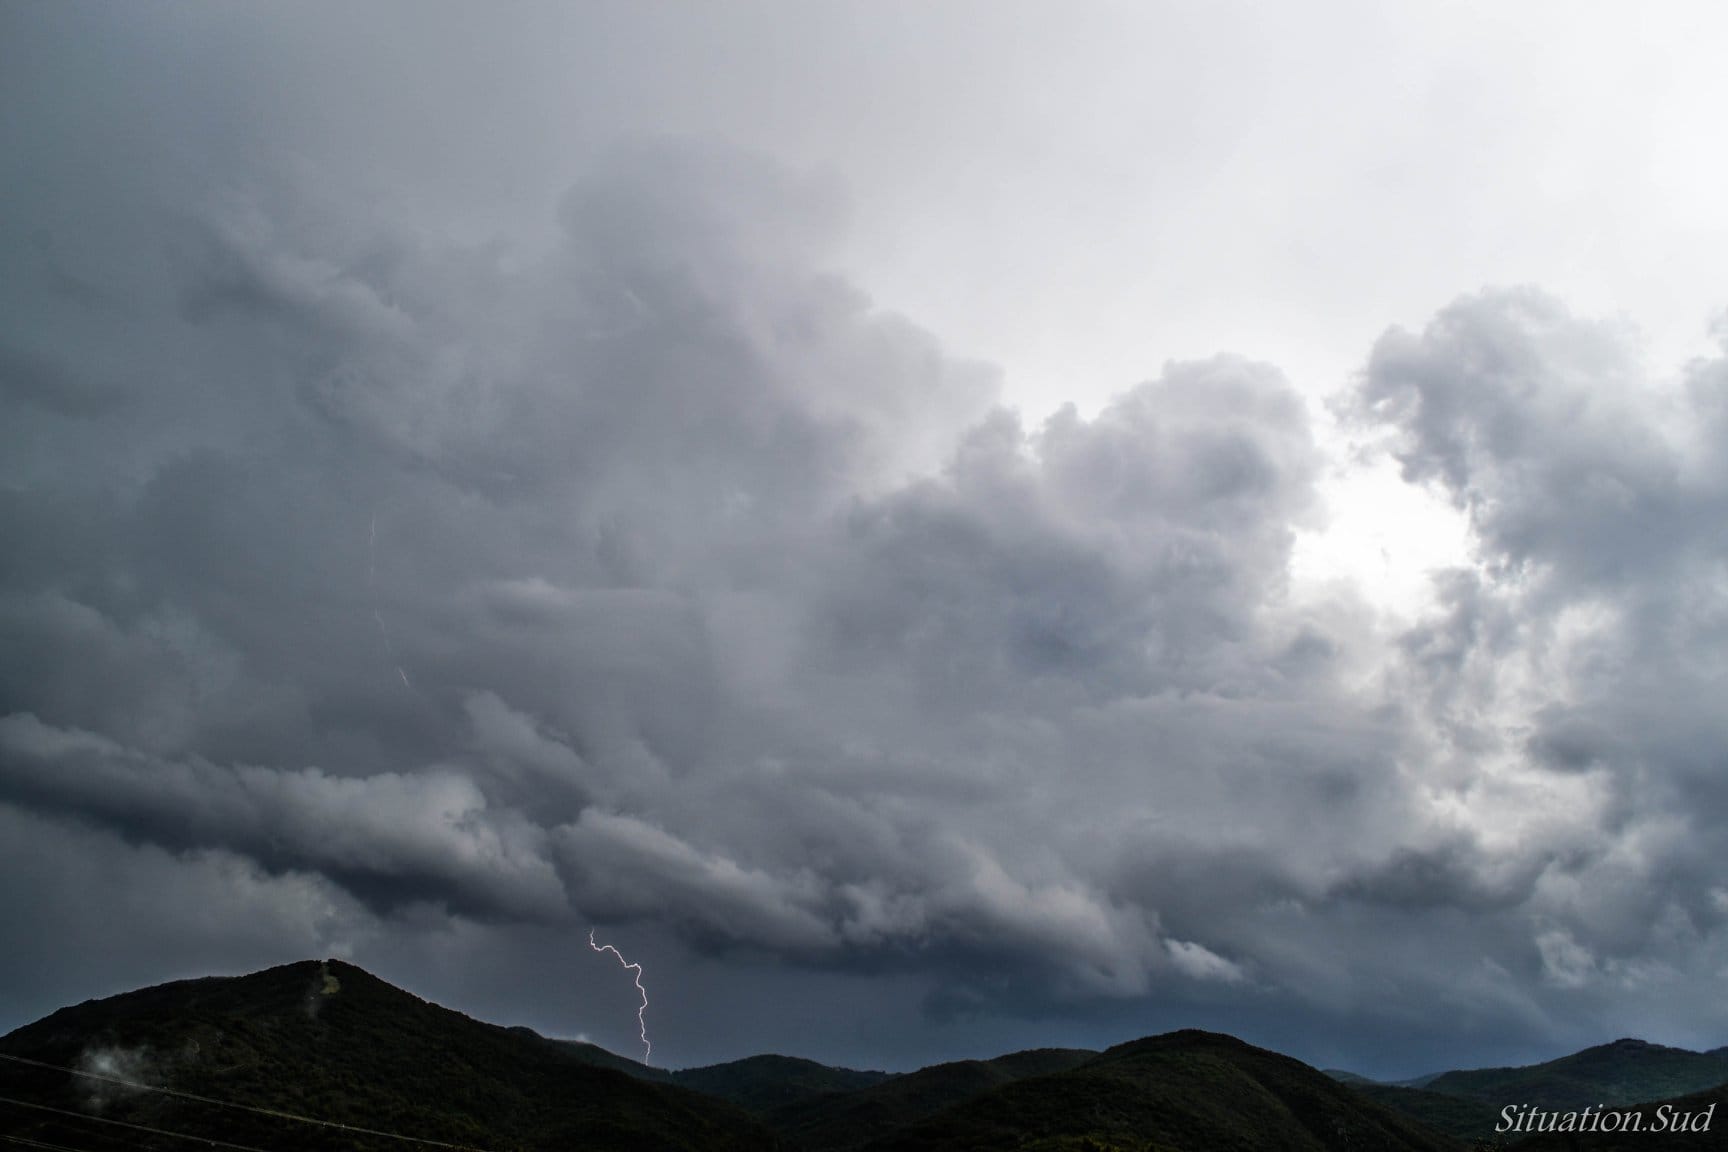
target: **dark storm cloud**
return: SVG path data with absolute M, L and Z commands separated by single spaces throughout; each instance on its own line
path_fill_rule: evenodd
M 1509 744 L 1507 655 L 1532 656 L 1541 621 L 1497 583 L 1541 558 L 1559 573 L 1606 522 L 1557 526 L 1557 503 L 1604 430 L 1532 467 L 1537 425 L 1580 408 L 1542 385 L 1600 357 L 1602 339 L 1558 366 L 1515 339 L 1517 317 L 1557 325 L 1544 303 L 1517 296 L 1510 330 L 1459 307 L 1425 343 L 1388 335 L 1372 359 L 1360 403 L 1401 433 L 1394 445 L 1412 478 L 1440 481 L 1474 512 L 1496 575 L 1451 577 L 1437 614 L 1395 645 L 1401 710 L 1359 685 L 1381 650 L 1350 603 L 1296 605 L 1285 595 L 1294 530 L 1317 518 L 1320 461 L 1301 401 L 1275 369 L 1233 357 L 1171 365 L 1088 420 L 1065 410 L 1034 430 L 991 403 L 988 371 L 956 362 L 823 267 L 824 235 L 841 216 L 831 188 L 710 146 L 634 146 L 563 199 L 555 247 L 533 255 L 433 245 L 265 171 L 173 220 L 157 274 L 174 286 L 160 315 L 174 365 L 113 409 L 30 401 L 62 425 L 63 455 L 20 455 L 5 502 L 25 547 L 7 570 L 6 789 L 9 802 L 180 853 L 230 852 L 278 877 L 317 876 L 386 924 L 405 915 L 659 925 L 709 955 L 766 955 L 819 969 L 920 970 L 936 977 L 932 1008 L 1009 1011 L 1214 986 L 1326 1003 L 1377 933 L 1423 909 L 1476 916 L 1486 948 L 1561 989 L 1583 989 L 1604 967 L 1551 890 L 1615 865 L 1606 841 L 1643 811 L 1598 770 L 1601 735 L 1547 699 L 1532 737 Z M 1586 808 L 1508 841 L 1490 813 L 1432 800 L 1435 782 L 1469 796 L 1475 756 L 1568 762 Z M 1624 515 L 1686 505 L 1652 433 L 1624 438 L 1613 476 L 1651 488 Z M 1418 959 L 1399 972 L 1400 988 L 1431 993 L 1451 977 Z M 76 350 L 31 385 L 78 377 Z M 1509 403 L 1494 371 L 1516 375 L 1526 404 Z
M 134 838 L 177 849 L 219 847 L 241 852 L 278 870 L 300 867 L 323 871 L 363 894 L 380 880 L 420 880 L 423 894 L 446 897 L 460 911 L 496 910 L 521 916 L 546 915 L 562 909 L 562 894 L 539 848 L 540 832 L 516 813 L 488 813 L 485 799 L 468 778 L 434 769 L 410 777 L 389 773 L 342 778 L 309 769 L 293 772 L 245 765 L 219 767 L 196 759 L 183 763 L 152 758 L 87 732 L 49 728 L 26 712 L 0 719 L 0 753 L 7 765 L 5 798 L 48 811 L 66 811 L 97 820 Z
M 1368 783 L 1376 734 L 1287 720 L 1310 703 L 1339 700 L 1327 623 L 1279 608 L 1293 526 L 1312 512 L 1318 460 L 1301 403 L 1275 370 L 1233 358 L 1174 366 L 1088 421 L 1066 411 L 1032 433 L 989 403 L 990 379 L 821 268 L 822 237 L 838 216 L 832 192 L 758 160 L 709 147 L 633 147 L 563 200 L 558 246 L 530 259 L 428 246 L 265 173 L 178 217 L 162 259 L 180 368 L 137 397 L 164 433 L 116 468 L 103 453 L 140 423 L 83 418 L 67 455 L 22 466 L 7 504 L 55 559 L 19 570 L 7 594 L 11 649 L 33 657 L 6 679 L 8 796 L 180 850 L 218 848 L 328 876 L 381 911 L 428 899 L 479 917 L 569 915 L 666 922 L 708 947 L 750 946 L 835 964 L 852 954 L 1011 956 L 1078 992 L 1139 993 L 1156 974 L 1237 982 L 1242 969 L 1193 938 L 1163 935 L 1150 894 L 1112 887 L 1118 864 L 1090 847 L 1097 821 L 1151 806 L 1186 821 L 1229 807 L 1254 824 L 1284 804 L 1337 807 L 1347 823 L 1398 799 Z M 83 536 L 42 517 L 40 492 L 74 492 L 106 532 Z
M 1582 1006 L 1605 1020 L 1699 988 L 1722 957 L 1720 695 L 1723 361 L 1695 365 L 1666 422 L 1651 417 L 1626 338 L 1529 291 L 1460 300 L 1421 334 L 1387 333 L 1345 408 L 1387 437 L 1411 482 L 1436 485 L 1470 514 L 1485 565 L 1443 576 L 1433 612 L 1391 639 L 1351 592 L 1296 601 L 1287 588 L 1295 532 L 1320 523 L 1321 454 L 1303 402 L 1277 368 L 1234 355 L 1170 364 L 1087 419 L 1070 408 L 1035 426 L 997 403 L 994 370 L 955 359 L 913 322 L 880 309 L 831 265 L 848 207 L 836 183 L 705 141 L 633 143 L 596 154 L 529 242 L 467 242 L 415 224 L 417 203 L 310 155 L 251 142 L 235 122 L 294 128 L 256 106 L 189 111 L 143 67 L 133 106 L 65 111 L 76 133 L 22 133 L 29 211 L 0 224 L 7 262 L 0 476 L 0 806 L 11 863 L 42 858 L 4 912 L 35 937 L 87 943 L 107 916 L 145 940 L 139 978 L 330 951 L 401 958 L 427 949 L 474 973 L 507 946 L 568 958 L 589 923 L 652 940 L 673 971 L 812 999 L 833 981 L 862 1005 L 882 987 L 946 1020 L 1145 1006 L 1254 1005 L 1283 1020 L 1389 1018 L 1426 1037 L 1465 1021 L 1543 1036 Z M 127 126 L 175 158 L 134 167 L 111 137 Z M 225 943 L 196 907 L 247 920 Z
M 1294 519 L 1309 508 L 1317 460 L 1299 400 L 1274 370 L 1222 358 L 1214 363 L 1172 366 L 1161 379 L 1126 394 L 1090 423 L 1065 410 L 1029 439 L 1012 416 L 999 412 L 966 436 L 944 480 L 924 482 L 849 515 L 845 550 L 825 592 L 829 655 L 842 663 L 884 662 L 917 676 L 930 695 L 968 694 L 999 707 L 1006 692 L 1088 694 L 1100 701 L 1180 688 L 1214 689 L 1228 677 L 1258 675 L 1252 615 L 1281 582 Z

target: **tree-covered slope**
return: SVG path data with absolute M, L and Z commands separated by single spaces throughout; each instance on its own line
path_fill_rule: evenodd
M 1562 1110 L 1657 1101 L 1702 1091 L 1728 1081 L 1728 1056 L 1721 1051 L 1699 1052 L 1661 1046 L 1634 1039 L 1622 1039 L 1548 1062 L 1521 1067 L 1452 1071 L 1433 1078 L 1426 1086 L 1428 1091 L 1477 1099 L 1498 1108 L 1511 1104 Z
M 1430 1128 L 1469 1141 L 1491 1137 L 1500 1118 L 1500 1108 L 1474 1098 L 1448 1095 L 1396 1084 L 1382 1084 L 1364 1080 L 1348 1084 L 1354 1090 L 1386 1108 L 1410 1117 Z
M 893 1078 L 890 1073 L 834 1067 L 803 1059 L 776 1055 L 760 1055 L 720 1064 L 676 1071 L 669 1075 L 673 1083 L 722 1098 L 754 1112 L 758 1112 L 875 1086 Z
M 1463 1147 L 1460 1142 L 1385 1109 L 1307 1065 L 1220 1034 L 1185 1031 L 1120 1045 L 1069 1071 L 1032 1077 L 1003 1085 L 870 1145 L 872 1152 L 1017 1149 L 1033 1152 L 1128 1149 L 1137 1152 L 1335 1152 L 1342 1149 L 1381 1152 L 1443 1152 Z
M 1560 1111 L 1637 1105 L 1647 1130 L 1664 1114 L 1694 1113 L 1728 1101 L 1728 1050 L 1699 1053 L 1624 1040 L 1533 1067 L 1444 1072 L 1421 1091 L 1327 1073 L 1227 1036 L 1184 1030 L 1096 1052 L 1045 1048 L 890 1075 L 771 1055 L 678 1071 L 649 1067 L 594 1046 L 487 1024 L 421 1000 L 348 964 L 309 961 L 240 977 L 182 981 L 69 1007 L 0 1039 L 0 1136 L 69 1148 L 185 1148 L 187 1135 L 259 1152 L 364 1150 L 415 1147 L 400 1136 L 493 1152 L 541 1149 L 868 1152 L 1013 1149 L 1023 1152 L 1457 1152 L 1492 1133 L 1505 1104 Z M 1728 1150 L 1728 1108 L 1713 1132 L 1535 1136 L 1516 1146 L 1529 1149 L 1707 1148 Z M 137 1090 L 125 1081 L 167 1087 L 173 1092 Z
M 1092 1051 L 1065 1049 L 1036 1049 L 984 1061 L 970 1060 L 933 1065 L 847 1094 L 816 1098 L 770 1110 L 763 1118 L 794 1147 L 812 1152 L 836 1152 L 857 1148 L 978 1095 L 1021 1078 L 1070 1068 L 1097 1055 Z
M 706 1152 L 776 1148 L 774 1135 L 729 1103 L 674 1086 L 655 1084 L 592 1063 L 528 1033 L 487 1024 L 421 1000 L 349 964 L 309 961 L 241 977 L 182 981 L 66 1008 L 0 1039 L 0 1053 L 62 1067 L 78 1067 L 202 1096 L 364 1128 L 492 1150 L 566 1148 Z M 109 1147 L 117 1137 L 133 1147 L 186 1148 L 186 1141 L 151 1135 L 146 1129 L 188 1133 L 261 1149 L 402 1149 L 405 1142 L 121 1086 L 0 1059 L 0 1096 L 23 1103 L 0 1103 L 0 1133 L 75 1147 Z

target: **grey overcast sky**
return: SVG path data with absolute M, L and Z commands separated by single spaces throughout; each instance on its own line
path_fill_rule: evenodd
M 1699 1048 L 1728 1044 L 1728 663 L 1728 148 L 1728 10 L 1719 4 L 1453 3 L 94 4 L 0 0 L 0 1031 L 77 1000 L 170 979 L 334 954 L 468 1013 L 638 1054 L 634 988 L 588 932 L 644 965 L 656 1062 L 684 1066 L 769 1050 L 889 1069 L 1041 1045 L 1102 1045 L 1187 1025 L 1223 1029 L 1317 1063 L 1388 1075 L 1535 1059 L 1626 1034 Z

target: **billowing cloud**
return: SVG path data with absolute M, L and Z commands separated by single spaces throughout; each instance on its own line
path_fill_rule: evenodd
M 1411 479 L 1435 485 L 1470 515 L 1481 569 L 1445 576 L 1439 613 L 1400 641 L 1438 764 L 1452 764 L 1459 801 L 1474 809 L 1483 852 L 1506 859 L 1522 854 L 1543 866 L 1523 900 L 1546 981 L 1578 990 L 1621 984 L 1629 971 L 1674 989 L 1716 970 L 1723 924 L 1711 858 L 1721 850 L 1719 749 L 1724 732 L 1711 701 L 1725 688 L 1719 644 L 1725 613 L 1721 524 L 1728 508 L 1718 404 L 1724 359 L 1695 360 L 1675 382 L 1655 380 L 1641 366 L 1634 332 L 1581 319 L 1543 292 L 1525 289 L 1467 296 L 1444 310 L 1420 333 L 1392 330 L 1376 346 L 1348 408 L 1389 433 L 1388 446 Z
M 466 915 L 661 918 L 714 945 L 808 953 L 1002 951 L 1094 990 L 1139 994 L 1156 973 L 1196 973 L 1200 945 L 1158 946 L 1158 903 L 1117 885 L 1124 862 L 1096 851 L 1099 820 L 1201 820 L 1228 804 L 1254 825 L 1284 803 L 1386 804 L 1360 756 L 1307 747 L 1380 735 L 1280 730 L 1277 713 L 1334 696 L 1341 638 L 1284 603 L 1292 529 L 1312 514 L 1318 458 L 1302 403 L 1275 369 L 1233 358 L 1173 366 L 1088 421 L 1067 410 L 1032 432 L 989 402 L 988 372 L 952 363 L 907 322 L 882 314 L 818 263 L 826 193 L 749 156 L 638 149 L 564 199 L 556 248 L 508 269 L 486 253 L 436 252 L 292 200 L 292 188 L 226 196 L 192 227 L 191 255 L 170 257 L 179 339 L 205 346 L 231 395 L 209 406 L 199 372 L 153 401 L 180 411 L 174 444 L 87 494 L 114 528 L 11 585 L 12 648 L 37 655 L 10 683 L 5 735 L 9 796 L 184 850 L 217 847 L 329 875 L 380 910 L 433 898 Z M 10 503 L 26 519 L 38 490 L 68 487 L 68 460 L 33 470 Z M 1233 796 L 1245 787 L 1280 794 L 1256 816 Z M 99 442 L 128 430 L 86 421 L 77 434 Z M 231 354 L 249 346 L 254 368 L 230 378 Z
M 1694 363 L 1676 388 L 1654 391 L 1625 328 L 1586 321 L 1534 289 L 1462 297 L 1419 332 L 1386 332 L 1336 411 L 1469 518 L 1477 563 L 1437 576 L 1432 605 L 1410 624 L 1384 622 L 1349 588 L 1299 595 L 1289 575 L 1296 533 L 1324 524 L 1325 437 L 1280 369 L 1236 354 L 1172 362 L 1087 416 L 1070 407 L 1035 422 L 1001 402 L 998 375 L 874 302 L 837 267 L 849 205 L 838 181 L 704 140 L 636 142 L 600 152 L 525 238 L 493 243 L 416 227 L 410 207 L 283 149 L 242 149 L 216 124 L 176 167 L 80 186 L 71 208 L 43 194 L 36 232 L 0 231 L 12 268 L 0 304 L 24 320 L 0 340 L 0 816 L 30 845 L 52 844 L 62 894 L 135 866 L 174 907 L 137 978 L 326 950 L 400 957 L 430 938 L 475 971 L 493 951 L 590 925 L 643 934 L 739 982 L 866 979 L 941 1019 L 1256 1010 L 1284 1020 L 1393 1021 L 1418 1043 L 1495 1023 L 1524 1039 L 1637 1021 L 1661 1002 L 1715 1012 L 1698 997 L 1724 963 L 1722 724 L 1728 358 Z M 232 948 L 186 926 L 192 902 L 261 910 Z M 72 942 L 92 929 L 20 890 L 4 913 Z M 72 162 L 36 140 L 49 183 Z

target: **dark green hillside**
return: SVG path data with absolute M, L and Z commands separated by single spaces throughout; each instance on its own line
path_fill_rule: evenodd
M 636 1078 L 663 1083 L 671 1083 L 673 1075 L 670 1071 L 647 1065 L 613 1053 L 589 1042 L 543 1038 L 528 1028 L 517 1027 L 509 1030 L 517 1033 L 529 1035 L 555 1046 L 585 1063 L 595 1066 L 624 1072 Z
M 1066 1070 L 1098 1055 L 1093 1051 L 1069 1049 L 1039 1049 L 1010 1054 L 987 1061 L 961 1061 L 932 1066 L 841 1095 L 817 1098 L 768 1111 L 763 1118 L 794 1146 L 811 1152 L 855 1148 L 941 1111 L 978 1094 L 1025 1077 Z
M 1133 1150 L 1137 1152 L 1334 1152 L 1358 1149 L 1375 1152 L 1439 1152 L 1463 1148 L 1463 1144 L 1386 1110 L 1305 1064 L 1222 1035 L 1188 1030 L 1119 1046 L 1069 1071 L 1008 1083 L 870 1145 L 872 1152 L 1016 1149 L 1040 1152 Z
M 1408 1079 L 1390 1082 L 1393 1086 L 1409 1088 L 1425 1089 L 1444 1072 L 1435 1072 Z
M 674 1086 L 649 1083 L 591 1063 L 538 1037 L 480 1022 L 420 1000 L 348 964 L 312 960 L 241 977 L 183 981 L 67 1008 L 0 1039 L 0 1053 L 71 1067 L 107 1056 L 116 1075 L 203 1096 L 484 1149 L 754 1150 L 777 1147 L 774 1136 L 732 1105 Z M 261 1149 L 398 1149 L 414 1145 L 151 1093 L 138 1093 L 8 1061 L 0 1061 L 0 1095 L 81 1114 L 77 1118 L 0 1103 L 0 1133 L 74 1147 L 185 1148 L 188 1143 L 95 1121 L 81 1115 L 100 1091 L 102 1119 L 209 1137 Z
M 649 1067 L 586 1043 L 548 1039 L 525 1027 L 497 1027 L 433 1005 L 340 961 L 308 961 L 241 977 L 183 981 L 69 1007 L 0 1040 L 0 1142 L 84 1150 L 187 1148 L 187 1136 L 245 1152 L 355 1152 L 416 1147 L 398 1136 L 493 1152 L 566 1149 L 660 1152 L 984 1152 L 1459 1152 L 1477 1146 L 1528 1150 L 1655 1148 L 1728 1150 L 1728 1050 L 1699 1053 L 1626 1040 L 1536 1066 L 1441 1073 L 1423 1091 L 1325 1072 L 1223 1035 L 1186 1030 L 1095 1052 L 1050 1048 L 939 1065 L 905 1075 L 858 1071 L 772 1054 L 678 1072 Z M 1603 1104 L 1642 1115 L 1653 1129 L 1664 1099 L 1673 1112 L 1697 1114 L 1715 1103 L 1723 1113 L 1713 1132 L 1512 1136 L 1493 1132 L 1506 1103 L 1565 1113 Z M 73 1066 L 206 1099 L 193 1099 L 70 1075 Z
M 1410 1086 L 1418 1082 L 1379 1084 L 1354 1076 L 1344 1081 L 1369 1098 L 1444 1132 L 1473 1139 L 1491 1137 L 1506 1105 L 1526 1105 L 1549 1111 L 1575 1111 L 1604 1104 L 1615 1107 L 1674 1098 L 1728 1081 L 1728 1049 L 1701 1053 L 1625 1039 L 1537 1065 L 1439 1073 L 1421 1078 L 1422 1091 Z M 1332 1073 L 1337 1079 L 1351 1075 Z
M 1545 1063 L 1523 1067 L 1446 1072 L 1427 1084 L 1428 1091 L 1476 1099 L 1494 1105 L 1496 1109 L 1508 1104 L 1526 1104 L 1548 1109 L 1580 1109 L 1602 1104 L 1617 1105 L 1657 1101 L 1699 1092 L 1728 1080 L 1728 1055 L 1720 1051 L 1705 1053 L 1660 1046 L 1633 1039 L 1623 1039 Z
M 1009 1054 L 986 1061 L 993 1067 L 1006 1073 L 1010 1079 L 1018 1079 L 1067 1071 L 1099 1056 L 1098 1051 L 1082 1049 L 1040 1048 Z
M 1450 1096 L 1431 1091 L 1363 1080 L 1350 1083 L 1351 1088 L 1386 1108 L 1410 1117 L 1430 1128 L 1467 1140 L 1474 1140 L 1492 1136 L 1500 1115 L 1499 1108 L 1482 1101 L 1466 1097 Z
M 828 1095 L 864 1089 L 891 1079 L 891 1074 L 878 1071 L 861 1071 L 827 1066 L 813 1061 L 776 1055 L 761 1055 L 721 1064 L 677 1071 L 669 1075 L 675 1084 L 727 1100 L 749 1110 L 759 1112 Z
M 842 1095 L 822 1097 L 771 1110 L 762 1118 L 792 1146 L 812 1152 L 856 1148 L 978 1094 L 1011 1082 L 1015 1077 L 985 1061 L 963 1061 L 932 1066 L 893 1078 L 878 1085 Z
M 619 1070 L 640 1079 L 673 1084 L 725 1100 L 755 1113 L 825 1095 L 853 1091 L 888 1080 L 894 1074 L 834 1067 L 803 1059 L 776 1055 L 759 1055 L 719 1064 L 680 1070 L 668 1070 L 645 1065 L 586 1042 L 544 1039 L 530 1029 L 518 1027 L 509 1030 L 555 1046 L 591 1065 Z

